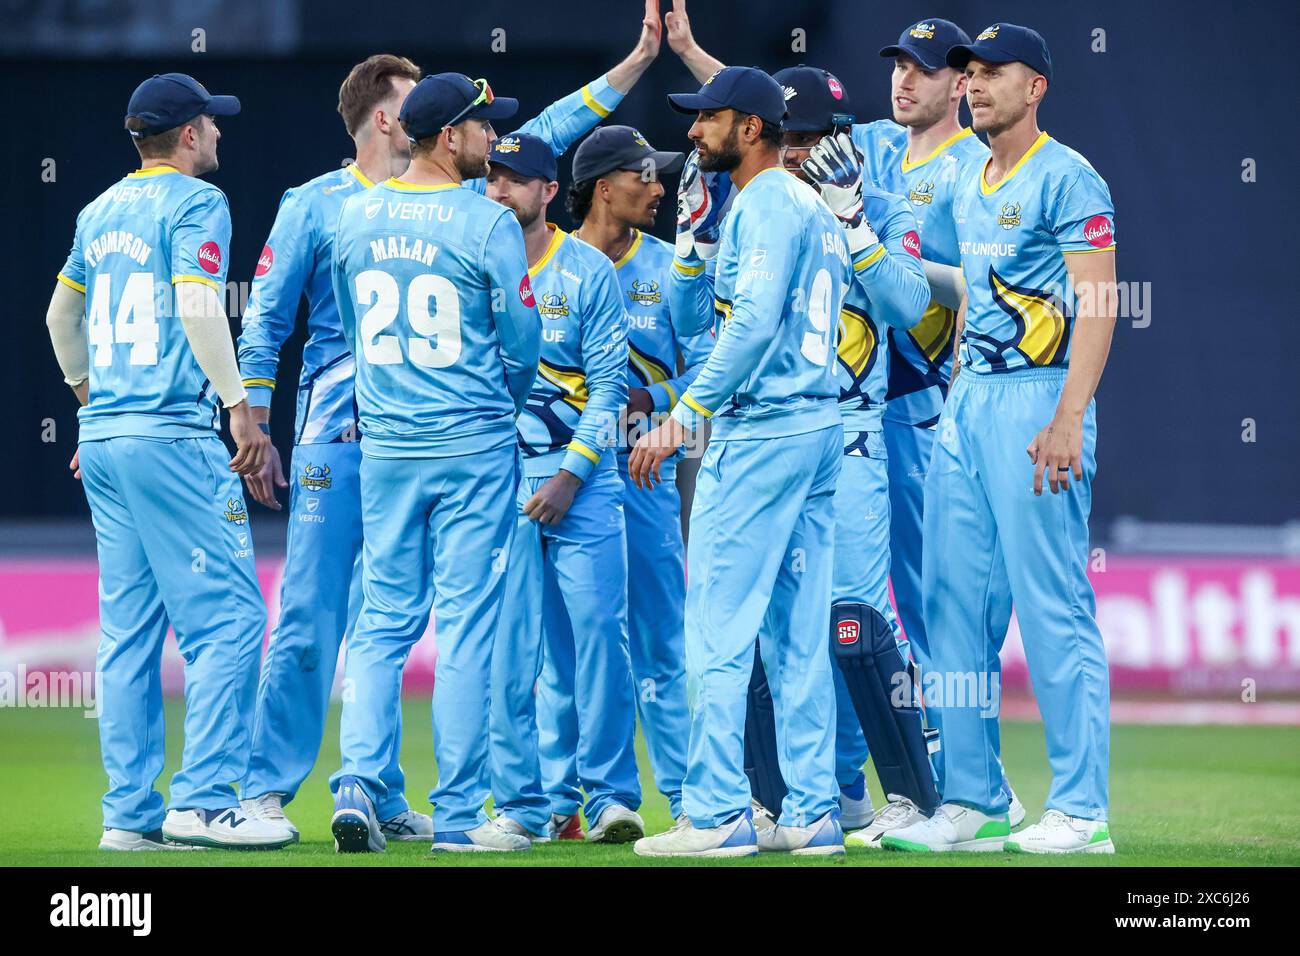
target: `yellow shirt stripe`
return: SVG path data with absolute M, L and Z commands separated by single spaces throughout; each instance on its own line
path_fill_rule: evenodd
M 879 243 L 875 250 L 859 261 L 854 264 L 855 271 L 860 271 L 868 267 L 883 257 L 886 251 L 883 243 Z
M 206 285 L 218 291 L 222 291 L 222 286 L 214 280 L 206 276 L 194 275 L 181 275 L 172 277 L 172 284 L 174 285 L 186 282 L 192 282 Z
M 687 276 L 696 276 L 704 272 L 706 267 L 704 263 L 696 265 L 690 265 L 674 258 L 673 264 L 674 268 L 680 273 Z
M 697 413 L 706 417 L 711 417 L 714 413 L 706 408 L 696 401 L 687 393 L 682 395 L 681 401 Z
M 581 94 L 585 105 L 603 119 L 609 116 L 611 111 L 600 103 L 593 95 L 590 90 L 589 86 L 585 85 L 581 90 Z
M 594 464 L 599 464 L 600 460 L 599 455 L 575 439 L 568 444 L 567 449 L 578 453 L 589 460 Z
M 75 282 L 61 273 L 56 276 L 57 281 L 74 290 L 85 295 L 86 288 L 83 284 Z
M 248 378 L 243 380 L 244 387 L 266 387 L 274 390 L 276 384 L 274 379 L 264 378 Z

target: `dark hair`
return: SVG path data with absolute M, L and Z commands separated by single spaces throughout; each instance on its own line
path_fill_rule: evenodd
M 592 203 L 595 185 L 598 177 L 591 178 L 571 184 L 565 200 L 566 209 L 574 222 L 579 223 L 583 222 L 589 213 Z
M 761 130 L 758 138 L 758 142 L 767 144 L 771 146 L 778 147 L 781 145 L 783 137 L 783 131 L 779 123 L 772 123 L 760 117 L 761 123 Z
M 421 74 L 420 70 L 410 59 L 390 54 L 375 54 L 353 67 L 339 88 L 339 100 L 337 108 L 343 119 L 349 136 L 355 136 L 372 110 L 392 94 L 392 79 L 401 78 L 419 81 Z
M 195 124 L 199 118 L 194 119 L 171 129 L 155 135 L 139 138 L 133 136 L 132 139 L 142 159 L 158 159 L 168 157 L 177 149 L 182 129 L 187 125 Z M 133 117 L 126 120 L 125 127 L 128 131 L 141 131 L 147 128 L 147 121 L 138 117 Z

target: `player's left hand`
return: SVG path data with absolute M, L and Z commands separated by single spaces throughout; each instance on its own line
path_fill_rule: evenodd
M 275 488 L 286 489 L 288 485 L 283 473 L 281 455 L 272 443 L 262 466 L 257 472 L 243 476 L 245 481 L 254 500 L 275 511 L 281 511 L 282 507 L 276 496 Z
M 529 518 L 542 524 L 558 524 L 564 517 L 571 506 L 578 489 L 582 484 L 582 480 L 566 470 L 562 469 L 544 483 L 523 506 L 523 513 Z
M 656 58 L 660 50 L 663 26 L 660 16 L 659 0 L 646 0 L 645 7 L 645 13 L 642 23 L 641 34 L 634 54 L 649 61 Z
M 81 481 L 82 477 L 79 462 L 79 447 L 70 461 L 69 468 L 73 473 L 74 479 Z
M 1045 472 L 1052 493 L 1069 490 L 1071 475 L 1076 482 L 1082 481 L 1082 419 L 1058 416 L 1033 439 L 1026 451 L 1034 465 L 1033 493 L 1038 497 L 1042 494 L 1043 479 Z
M 639 439 L 630 453 L 628 467 L 629 475 L 640 490 L 652 490 L 656 482 L 662 482 L 660 471 L 662 463 L 675 454 L 685 439 L 685 428 L 675 419 L 670 417 L 661 425 Z

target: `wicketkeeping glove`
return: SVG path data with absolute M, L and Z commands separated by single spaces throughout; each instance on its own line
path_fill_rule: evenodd
M 701 259 L 708 260 L 716 256 L 720 239 L 722 223 L 730 207 L 735 191 L 729 172 L 701 172 L 698 162 L 698 151 L 692 150 L 683 167 L 679 182 L 677 202 L 677 229 L 675 249 L 677 257 L 687 259 L 694 251 Z
M 810 150 L 809 157 L 800 167 L 818 189 L 824 201 L 844 227 L 850 252 L 855 257 L 861 252 L 878 243 L 878 238 L 864 214 L 863 201 L 863 156 L 847 132 L 840 132 L 823 138 Z

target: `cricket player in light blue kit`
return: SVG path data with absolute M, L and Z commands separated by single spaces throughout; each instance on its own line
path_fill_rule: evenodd
M 1109 690 L 1107 665 L 1086 570 L 1091 485 L 1095 469 L 1095 393 L 1110 346 L 1115 320 L 1114 212 L 1107 185 L 1083 157 L 1038 129 L 1037 109 L 1051 81 L 1052 63 L 1044 39 L 1032 30 L 1003 22 L 986 28 L 973 44 L 956 46 L 946 55 L 949 65 L 965 71 L 974 129 L 988 133 L 992 156 L 959 184 L 953 207 L 967 293 L 958 318 L 960 368 L 943 412 L 925 492 L 924 615 L 932 635 L 932 673 L 941 677 L 943 691 L 975 688 L 965 698 L 939 691 L 929 709 L 945 739 L 938 763 L 942 805 L 931 819 L 886 835 L 881 844 L 891 849 L 1114 853 L 1108 827 Z M 991 585 L 1012 592 L 1054 776 L 1041 821 L 1011 835 L 998 760 L 997 654 L 1010 614 L 993 620 L 970 602 Z M 1051 493 L 1042 495 L 1045 472 Z
M 410 144 L 397 122 L 399 107 L 421 73 L 406 59 L 382 53 L 357 64 L 341 86 L 338 109 L 356 146 L 357 161 L 286 192 L 257 268 L 240 343 L 241 366 L 252 404 L 267 422 L 281 347 L 293 331 L 299 299 L 308 301 L 308 334 L 298 392 L 289 536 L 278 623 L 263 665 L 249 775 L 244 784 L 245 809 L 291 826 L 283 811 L 313 766 L 319 748 L 341 640 L 354 624 L 360 604 L 361 509 L 353 360 L 339 324 L 329 273 L 334 229 L 345 199 L 408 167 Z M 634 52 L 606 74 L 551 105 L 522 128 L 541 137 L 557 155 L 618 106 L 655 54 L 645 24 Z M 385 771 L 388 801 L 376 809 L 389 839 L 418 840 L 432 837 L 431 819 L 407 806 L 397 749 Z M 285 484 L 275 452 L 267 466 L 248 481 L 254 499 L 278 511 L 274 488 Z M 476 176 L 464 184 L 482 193 L 485 180 Z
M 237 475 L 259 469 L 270 442 L 257 427 L 240 382 L 223 306 L 231 224 L 226 198 L 218 188 L 196 178 L 216 170 L 219 133 L 214 118 L 238 114 L 240 102 L 233 96 L 212 96 L 191 77 L 173 72 L 146 80 L 132 94 L 125 122 L 142 160 L 142 168 L 120 180 L 83 209 L 47 315 L 55 356 L 81 404 L 79 444 L 71 466 L 84 485 L 95 528 L 100 569 L 100 741 L 110 788 L 103 799 L 104 831 L 99 847 L 108 850 L 162 850 L 181 843 L 232 848 L 276 848 L 293 841 L 289 829 L 243 815 L 233 786 L 246 768 L 257 661 L 265 628 L 265 609 L 257 582 L 246 508 Z M 172 777 L 168 810 L 154 785 L 163 768 L 165 731 L 160 673 L 164 639 L 172 627 L 185 665 L 185 742 L 180 770 Z M 227 407 L 238 452 L 231 460 L 218 436 L 219 400 Z
M 827 650 L 834 549 L 834 495 L 843 449 L 834 353 L 836 322 L 852 272 L 842 230 L 816 191 L 780 167 L 778 156 L 785 105 L 781 86 L 757 68 L 727 67 L 710 78 L 697 93 L 669 96 L 674 109 L 698 114 L 688 134 L 698 151 L 701 171 L 728 171 L 739 193 L 723 225 L 714 286 L 715 308 L 723 320 L 715 349 L 664 425 L 639 439 L 629 459 L 629 474 L 639 488 L 660 478 L 656 468 L 711 417 L 714 431 L 700 471 L 691 521 L 686 619 L 687 670 L 695 692 L 683 801 L 687 821 L 636 844 L 636 853 L 649 856 L 741 856 L 758 851 L 743 760 L 746 699 L 757 636 L 764 628 L 763 657 L 775 704 L 781 770 L 790 790 L 779 823 L 761 838 L 767 848 L 814 854 L 844 853 L 835 779 L 833 666 Z M 714 318 L 705 314 L 683 332 L 701 332 Z
M 864 155 L 868 178 L 885 190 L 906 197 L 916 215 L 924 267 L 931 284 L 932 299 L 921 321 L 910 330 L 890 329 L 890 370 L 883 430 L 888 451 L 891 510 L 891 580 L 898 613 L 914 655 L 924 672 L 930 665 L 929 642 L 922 611 L 921 583 L 924 482 L 932 455 L 936 425 L 951 381 L 955 320 L 963 289 L 952 204 L 959 183 L 986 160 L 990 151 L 958 117 L 966 86 L 965 74 L 946 65 L 946 53 L 952 46 L 971 42 L 968 35 L 952 21 L 928 17 L 905 28 L 896 43 L 880 49 L 880 55 L 895 62 L 890 78 L 893 118 L 853 127 L 853 139 Z M 991 588 L 986 596 L 986 614 L 994 621 L 1009 613 L 1011 596 L 1008 588 Z M 1026 812 L 1003 774 L 1012 828 L 1023 822 Z
M 642 801 L 635 757 L 635 708 L 627 630 L 627 567 L 622 485 L 614 461 L 620 410 L 626 401 L 627 321 L 613 265 L 604 254 L 546 221 L 546 209 L 558 190 L 554 156 L 537 137 L 513 133 L 494 144 L 486 195 L 512 209 L 522 228 L 541 325 L 542 348 L 538 375 L 517 427 L 523 465 L 513 546 L 507 561 L 506 589 L 492 662 L 491 759 L 495 808 L 503 828 L 535 842 L 554 838 L 553 815 L 576 816 L 584 795 L 591 842 L 624 843 L 643 835 L 645 826 L 635 811 Z M 570 755 L 575 755 L 576 779 L 569 778 Z M 545 749 L 540 749 L 539 727 L 546 727 Z
M 436 607 L 439 652 L 433 706 L 433 733 L 439 780 L 433 789 L 435 850 L 476 851 L 528 850 L 529 841 L 504 831 L 483 812 L 489 791 L 488 714 L 493 645 L 505 580 L 502 558 L 510 549 L 519 473 L 514 424 L 535 378 L 540 335 L 520 230 L 511 213 L 460 184 L 486 172 L 493 120 L 513 116 L 518 101 L 494 96 L 488 82 L 446 72 L 422 79 L 404 101 L 398 118 L 414 145 L 410 170 L 346 201 L 337 226 L 332 271 L 341 324 L 356 359 L 356 392 L 362 431 L 363 602 L 346 658 L 346 676 L 356 693 L 344 701 L 340 737 L 342 767 L 330 780 L 335 799 L 332 828 L 339 852 L 378 851 L 387 844 L 374 810 L 388 798 L 383 773 L 395 748 L 402 667 Z
M 649 492 L 635 492 L 627 474 L 628 439 L 633 440 L 663 419 L 700 370 L 714 342 L 710 332 L 685 337 L 677 331 L 669 303 L 668 284 L 673 255 L 672 246 L 640 230 L 652 226 L 664 191 L 660 174 L 675 172 L 683 159 L 679 153 L 659 153 L 631 126 L 604 126 L 581 143 L 574 156 L 573 183 L 566 203 L 571 217 L 582 225 L 573 234 L 601 250 L 614 264 L 628 321 L 628 378 L 627 427 L 619 430 L 618 466 L 627 491 L 623 499 L 628 555 L 628 628 L 635 696 L 655 781 L 675 818 L 680 815 L 689 721 L 684 648 L 684 603 L 685 555 L 681 531 L 681 501 L 673 477 L 676 461 L 664 462 L 665 481 Z M 559 671 L 548 654 L 540 688 L 539 721 L 544 777 L 556 811 L 554 822 L 559 838 L 576 838 L 582 833 L 576 812 L 566 813 L 578 788 L 577 705 L 571 686 L 552 684 Z M 677 373 L 679 354 L 685 369 Z

